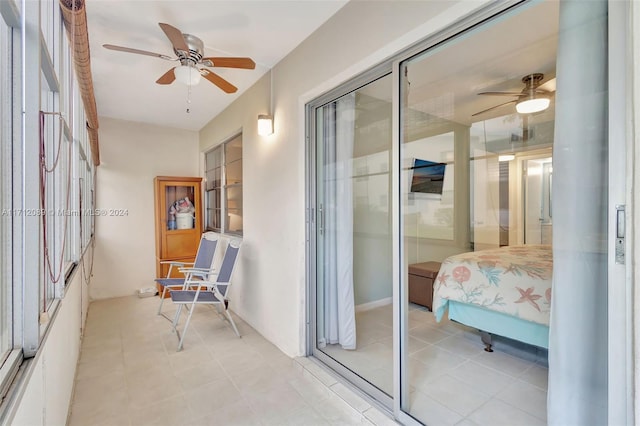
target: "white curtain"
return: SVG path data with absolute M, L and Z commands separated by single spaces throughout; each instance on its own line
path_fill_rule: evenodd
M 356 335 L 353 278 L 353 197 L 352 168 L 354 137 L 355 94 L 351 93 L 324 107 L 324 147 L 325 157 L 324 194 L 325 233 L 324 238 L 324 311 L 323 316 L 326 344 L 339 344 L 345 349 L 356 349 Z
M 555 132 L 553 158 L 553 186 L 554 228 L 553 232 L 554 264 L 549 350 L 549 373 L 547 418 L 550 425 L 607 425 L 607 246 L 607 177 L 608 167 L 607 114 L 607 0 L 575 1 L 560 1 L 560 16 L 556 74 L 557 80 Z

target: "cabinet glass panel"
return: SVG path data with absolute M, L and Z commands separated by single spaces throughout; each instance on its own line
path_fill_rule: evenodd
M 165 186 L 165 206 L 167 213 L 167 223 L 166 225 L 168 230 L 185 229 L 193 229 L 195 220 L 194 186 Z

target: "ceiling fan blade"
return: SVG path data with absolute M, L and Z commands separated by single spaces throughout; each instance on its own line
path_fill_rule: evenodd
M 551 92 L 555 92 L 556 90 L 556 78 L 553 78 L 537 87 L 537 89 L 539 89 L 543 91 Z
M 227 81 L 218 75 L 206 69 L 201 69 L 200 72 L 203 77 L 209 81 L 214 84 L 227 93 L 235 93 L 237 90 L 237 88 Z
M 164 74 L 157 80 L 156 81 L 157 84 L 166 85 L 173 83 L 174 80 L 175 82 L 175 72 L 174 74 L 175 67 L 169 70 Z
M 166 55 L 161 54 L 147 51 L 143 50 L 125 47 L 114 45 L 108 44 L 104 44 L 103 47 L 110 50 L 120 51 L 124 52 L 144 55 L 149 56 L 156 57 L 167 60 L 175 60 L 175 59 Z
M 203 65 L 214 67 L 241 68 L 242 69 L 255 69 L 255 63 L 252 59 L 245 57 L 205 57 L 207 58 L 202 58 L 202 62 L 208 61 L 212 64 L 205 64 Z
M 489 92 L 481 92 L 477 94 L 480 95 L 499 96 L 518 96 L 522 94 L 522 92 L 497 92 L 491 91 Z
M 164 23 L 159 23 L 159 25 L 173 45 L 174 49 L 183 51 L 188 53 L 189 49 L 184 39 L 183 34 L 180 30 L 168 24 Z
M 484 113 L 498 108 L 509 104 L 515 103 L 518 101 L 516 100 L 512 100 L 489 108 L 481 111 L 474 114 L 472 114 L 472 116 L 476 116 Z

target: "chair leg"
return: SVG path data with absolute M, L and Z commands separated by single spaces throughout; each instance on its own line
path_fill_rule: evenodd
M 182 304 L 179 304 L 175 314 L 174 319 L 172 323 L 173 329 L 173 331 L 177 332 L 177 326 L 179 319 L 180 313 L 181 315 Z
M 167 286 L 163 286 L 163 291 L 160 297 L 161 297 L 161 301 L 157 312 L 157 315 L 162 315 L 161 311 L 162 309 L 164 299 L 166 294 L 167 288 Z
M 238 337 L 242 337 L 241 336 L 232 317 L 226 308 L 225 307 L 224 312 L 230 323 L 235 333 Z
M 194 310 L 195 310 L 195 304 L 193 304 L 189 310 L 189 313 L 183 330 L 182 333 L 178 346 L 177 351 L 181 351 L 183 348 L 184 339 L 186 335 L 187 330 Z
M 165 285 L 163 285 L 163 291 L 161 297 L 161 301 L 158 310 L 157 314 L 162 316 L 161 311 L 162 307 L 166 293 L 168 287 Z M 174 265 L 173 263 L 170 263 L 166 278 L 169 279 Z

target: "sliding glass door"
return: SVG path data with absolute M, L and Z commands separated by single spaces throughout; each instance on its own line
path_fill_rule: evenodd
M 401 142 L 400 146 L 402 243 L 401 280 L 406 276 L 408 290 L 400 301 L 401 323 L 407 324 L 400 338 L 400 409 L 419 422 L 432 425 L 455 424 L 465 421 L 478 425 L 499 424 L 502 419 L 521 425 L 545 424 L 547 417 L 548 356 L 553 250 L 550 238 L 541 242 L 542 166 L 551 167 L 556 109 L 555 97 L 558 32 L 558 2 L 545 2 L 507 12 L 433 48 L 429 48 L 400 63 Z M 522 101 L 539 99 L 546 102 L 535 112 L 520 112 Z M 432 301 L 426 305 L 415 298 L 415 292 L 432 292 Z M 420 270 L 427 278 L 422 288 L 410 284 Z M 535 244 L 529 244 L 535 229 L 527 225 L 535 217 L 537 228 Z M 509 43 L 497 42 L 509 33 Z M 542 161 L 538 169 L 533 165 L 534 159 Z
M 402 244 L 401 277 L 410 284 L 399 303 L 403 332 L 400 336 L 400 410 L 425 424 L 455 424 L 466 420 L 478 425 L 505 422 L 526 425 L 546 424 L 548 418 L 562 424 L 607 424 L 607 349 L 597 342 L 607 342 L 607 213 L 608 207 L 607 76 L 607 2 L 533 2 L 507 12 L 400 63 L 401 143 L 400 147 Z M 433 296 L 432 304 L 415 304 L 411 279 L 422 268 Z
M 624 49 L 610 46 L 622 36 L 608 22 L 624 20 L 624 6 L 596 0 L 588 2 L 525 1 L 513 6 L 494 6 L 459 27 L 465 29 L 439 34 L 368 73 L 309 104 L 309 237 L 310 353 L 387 407 L 405 424 L 453 425 L 458 424 L 605 424 L 627 416 L 630 348 L 625 341 L 630 325 L 629 285 L 625 280 L 624 237 L 624 135 L 620 132 L 625 114 Z M 612 354 L 621 358 L 620 364 L 610 362 Z
M 386 399 L 392 394 L 393 381 L 392 336 L 392 286 L 391 267 L 392 255 L 390 214 L 391 120 L 391 77 L 386 75 L 313 107 L 316 146 L 314 168 L 316 230 L 315 235 L 315 319 L 313 353 L 341 372 Z

